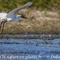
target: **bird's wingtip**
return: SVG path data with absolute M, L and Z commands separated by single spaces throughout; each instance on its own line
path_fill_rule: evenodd
M 28 2 L 27 4 L 32 5 L 33 3 L 32 2 Z
M 31 2 L 27 2 L 31 4 L 33 3 Z

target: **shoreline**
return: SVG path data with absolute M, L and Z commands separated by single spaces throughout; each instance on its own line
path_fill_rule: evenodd
M 60 34 L 0 34 L 0 39 L 46 39 L 51 40 L 56 38 L 60 38 Z

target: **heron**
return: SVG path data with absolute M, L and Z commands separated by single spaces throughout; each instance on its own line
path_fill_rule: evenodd
M 10 12 L 8 13 L 0 13 L 0 20 L 3 20 L 0 25 L 0 29 L 1 27 L 0 32 L 0 34 L 3 30 L 4 26 L 5 23 L 11 20 L 18 22 L 20 19 L 21 18 L 27 18 L 22 15 L 16 15 L 17 12 L 20 11 L 20 10 L 32 5 L 32 2 L 29 2 L 19 8 L 14 9 Z

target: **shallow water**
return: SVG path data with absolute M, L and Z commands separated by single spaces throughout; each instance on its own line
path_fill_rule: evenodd
M 60 38 L 58 39 L 51 40 L 41 39 L 0 39 L 0 60 L 3 60 L 1 59 L 6 60 L 60 60 Z

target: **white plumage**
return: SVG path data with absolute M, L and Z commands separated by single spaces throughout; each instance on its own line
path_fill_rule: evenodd
M 7 18 L 6 17 L 7 13 L 2 12 L 1 14 L 0 12 L 0 20 L 3 19 Z

